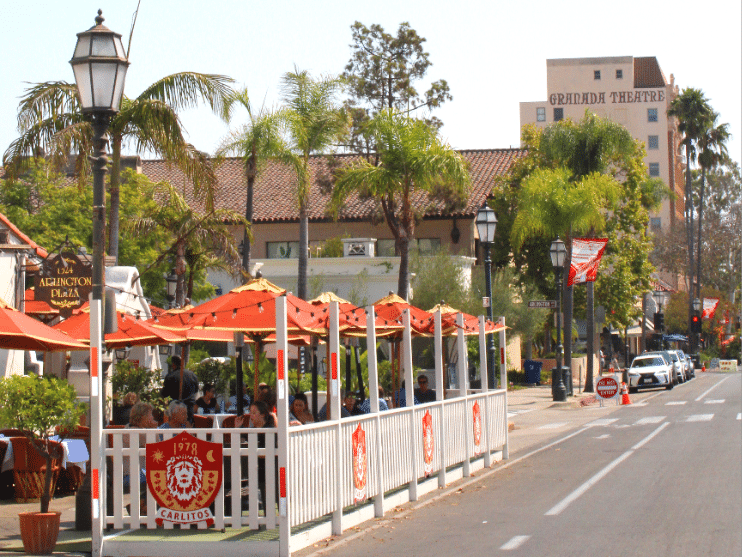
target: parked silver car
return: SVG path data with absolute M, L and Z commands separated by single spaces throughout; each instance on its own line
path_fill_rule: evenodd
M 629 391 L 634 392 L 642 388 L 649 388 L 664 387 L 669 390 L 673 388 L 675 383 L 673 374 L 674 370 L 672 363 L 661 353 L 652 353 L 650 354 L 643 354 L 635 357 L 628 371 L 629 385 Z

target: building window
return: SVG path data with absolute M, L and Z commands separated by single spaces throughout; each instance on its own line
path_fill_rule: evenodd
M 266 251 L 268 259 L 277 259 L 298 258 L 299 250 L 299 241 L 290 241 L 288 242 L 267 242 L 267 249 Z
M 440 251 L 442 241 L 438 238 L 421 238 L 415 240 L 409 246 L 411 251 L 416 249 L 421 255 L 432 255 Z M 396 252 L 395 239 L 378 239 L 376 245 L 378 257 L 391 257 L 400 255 Z
M 650 220 L 650 227 L 652 231 L 657 232 L 661 230 L 661 218 L 659 217 L 651 217 Z
M 542 122 L 546 121 L 546 117 L 545 108 L 543 107 L 538 107 L 537 110 L 537 120 L 538 122 Z
M 648 136 L 648 149 L 659 149 L 659 136 L 655 135 L 652 135 Z
M 616 72 L 616 79 L 621 79 L 623 78 L 623 74 L 622 69 L 617 69 Z
M 594 80 L 600 80 L 601 78 L 601 71 L 599 70 L 595 70 L 594 73 Z
M 647 110 L 647 114 L 648 122 L 658 122 L 658 112 L 657 108 L 650 108 Z
M 649 163 L 649 175 L 652 177 L 659 177 L 660 175 L 660 167 L 659 163 L 653 162 L 654 163 Z
M 563 120 L 564 117 L 563 108 L 559 107 L 561 108 L 554 108 L 554 120 L 555 122 Z

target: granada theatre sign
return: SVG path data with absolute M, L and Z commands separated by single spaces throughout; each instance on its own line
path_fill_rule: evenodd
M 656 90 L 646 90 L 626 91 L 602 92 L 598 93 L 588 92 L 556 93 L 552 93 L 549 97 L 549 101 L 552 106 L 575 105 L 618 104 L 658 102 L 665 102 L 665 91 L 661 89 Z
M 62 252 L 57 255 L 46 260 L 40 273 L 36 276 L 35 287 L 35 300 L 46 302 L 53 308 L 58 310 L 61 316 L 69 317 L 73 311 L 83 305 L 92 289 L 92 266 L 82 261 L 73 252 Z

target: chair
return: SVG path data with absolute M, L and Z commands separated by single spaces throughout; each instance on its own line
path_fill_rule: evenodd
M 221 428 L 235 428 L 235 421 L 237 417 L 236 415 L 230 415 L 225 418 L 222 423 Z M 248 413 L 242 415 L 243 427 L 247 427 L 249 423 L 250 418 L 250 414 Z
M 199 428 L 210 428 L 214 427 L 214 417 L 207 415 L 202 415 L 194 414 L 193 419 L 194 427 Z
M 11 441 L 13 445 L 14 461 L 13 475 L 15 486 L 15 496 L 16 502 L 25 503 L 39 500 L 43 493 L 47 464 L 45 458 L 31 445 L 31 441 L 26 437 L 12 437 Z M 54 493 L 55 486 L 61 469 L 61 464 L 64 452 L 64 448 L 61 443 L 49 440 L 46 444 L 47 449 L 52 455 L 52 477 L 51 492 Z M 43 440 L 38 442 L 44 444 Z
M 77 465 L 68 465 L 68 467 L 61 469 L 58 480 L 55 494 L 60 495 L 66 495 L 75 493 L 82 483 L 85 475 L 81 467 Z M 91 454 L 91 447 L 90 428 L 86 426 L 82 426 L 78 425 L 74 430 L 68 431 L 62 431 L 58 428 L 55 430 L 58 436 L 63 439 L 82 439 L 85 443 L 89 454 Z M 89 469 L 90 463 L 88 460 L 86 468 Z
M 4 429 L 0 430 L 0 435 L 4 435 L 6 437 L 24 437 L 24 433 L 21 431 L 17 429 L 11 428 L 7 429 Z

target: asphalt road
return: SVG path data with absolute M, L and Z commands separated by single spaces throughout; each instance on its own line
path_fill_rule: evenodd
M 742 374 L 706 374 L 673 390 L 640 395 L 641 403 L 628 406 L 589 409 L 562 423 L 553 420 L 533 430 L 552 430 L 553 436 L 517 453 L 478 481 L 466 482 L 458 491 L 372 525 L 328 547 L 325 553 L 340 557 L 380 555 L 435 556 L 491 555 L 540 556 L 734 557 L 742 555 Z

